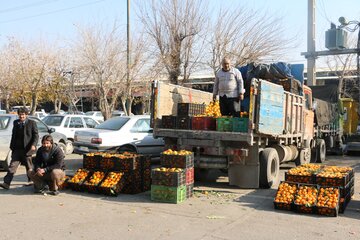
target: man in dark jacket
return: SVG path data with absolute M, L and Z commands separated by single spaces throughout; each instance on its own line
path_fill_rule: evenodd
M 58 187 L 62 182 L 65 176 L 65 172 L 64 155 L 63 150 L 54 143 L 51 135 L 45 135 L 42 139 L 42 147 L 39 148 L 36 154 L 34 161 L 34 169 L 29 171 L 28 174 L 34 183 L 35 193 L 44 193 L 46 190 L 46 186 L 49 185 L 50 189 L 50 194 L 55 195 L 59 195 Z
M 28 110 L 22 107 L 18 109 L 18 113 L 19 119 L 15 120 L 13 123 L 12 135 L 10 144 L 10 148 L 12 151 L 12 157 L 7 174 L 4 178 L 4 183 L 0 183 L 0 187 L 5 189 L 9 189 L 13 177 L 17 170 L 20 164 L 24 165 L 27 171 L 32 170 L 32 154 L 34 154 L 36 150 L 36 146 L 39 138 L 37 126 L 35 121 L 28 119 Z

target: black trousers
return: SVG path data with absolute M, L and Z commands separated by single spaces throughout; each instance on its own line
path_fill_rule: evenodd
M 12 158 L 7 173 L 4 178 L 4 183 L 6 183 L 10 185 L 17 170 L 20 164 L 25 166 L 26 168 L 26 172 L 33 168 L 32 157 L 33 156 L 27 156 L 26 151 L 24 150 L 14 150 L 12 153 Z M 28 179 L 29 181 L 29 176 Z
M 240 117 L 240 102 L 239 98 L 229 98 L 226 96 L 220 96 L 219 101 L 220 105 L 220 109 L 222 116 L 227 116 Z

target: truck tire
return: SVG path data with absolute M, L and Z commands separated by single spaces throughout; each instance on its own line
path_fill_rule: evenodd
M 304 149 L 300 149 L 298 156 L 295 160 L 295 165 L 298 166 L 312 162 L 311 161 L 311 159 L 312 153 L 310 148 L 302 148 Z
M 325 138 L 326 148 L 326 149 L 330 149 L 329 150 L 334 147 L 334 137 L 332 136 L 328 136 Z
M 279 157 L 277 151 L 273 148 L 265 148 L 260 154 L 260 176 L 259 183 L 261 188 L 270 188 L 278 183 L 279 177 L 280 168 L 280 164 Z
M 319 163 L 324 163 L 326 159 L 326 145 L 324 140 L 322 139 L 317 139 L 316 142 L 316 162 Z

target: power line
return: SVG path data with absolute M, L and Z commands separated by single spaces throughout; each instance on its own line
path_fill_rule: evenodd
M 21 10 L 28 8 L 29 8 L 42 5 L 48 4 L 52 2 L 58 1 L 60 0 L 50 0 L 52 1 L 47 0 L 43 0 L 43 1 L 36 2 L 31 4 L 22 5 L 22 6 L 13 7 L 1 10 L 0 9 L 0 13 L 5 13 Z
M 327 20 L 330 24 L 331 22 L 331 21 L 328 17 L 326 13 L 325 5 L 323 1 L 324 0 L 320 0 L 320 4 L 318 5 L 321 5 L 321 9 L 317 7 L 317 4 L 316 7 L 319 11 L 319 12 L 325 20 Z
M 69 10 L 86 6 L 94 4 L 105 1 L 107 0 L 97 0 L 99 1 L 95 1 L 88 3 L 82 4 L 67 8 L 65 8 L 53 11 L 43 13 L 35 15 L 19 18 L 14 19 L 6 21 L 0 21 L 0 24 L 5 23 L 7 23 L 19 21 L 33 18 L 41 16 L 49 15 L 55 13 L 61 12 Z

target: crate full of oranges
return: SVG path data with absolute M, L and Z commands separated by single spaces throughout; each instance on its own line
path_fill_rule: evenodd
M 101 183 L 98 187 L 99 191 L 100 192 L 106 195 L 113 196 L 117 196 L 120 192 L 124 186 L 125 181 L 124 174 L 121 172 L 109 172 Z
M 82 187 L 84 190 L 93 193 L 99 193 L 98 186 L 104 178 L 105 176 L 105 172 L 101 171 L 96 171 L 92 173 L 92 174 L 88 179 L 83 182 Z
M 189 168 L 194 167 L 194 153 L 190 151 L 184 150 L 176 150 L 168 149 L 164 151 L 163 151 L 160 156 L 161 165 L 164 167 L 177 168 Z
M 280 184 L 274 200 L 274 205 L 275 209 L 286 210 L 293 210 L 293 203 L 295 196 L 298 187 L 296 183 L 286 182 L 284 181 L 280 183 Z
M 318 185 L 310 184 L 299 184 L 298 187 L 295 197 L 294 202 L 295 211 L 299 212 L 300 213 L 313 213 L 315 210 L 315 206 L 316 206 L 319 189 Z
M 90 175 L 92 173 L 88 170 L 81 168 L 80 169 L 79 168 L 71 179 L 67 181 L 68 186 L 73 190 L 76 191 L 81 191 L 83 190 L 81 186 L 87 179 Z
M 344 187 L 351 181 L 353 174 L 353 169 L 349 167 L 330 166 L 326 166 L 321 172 L 316 175 L 316 183 L 323 186 Z
M 337 215 L 338 217 L 339 209 L 340 195 L 340 191 L 338 187 L 320 187 L 319 189 L 319 193 L 317 198 L 316 209 L 317 213 L 321 215 L 332 216 L 336 217 Z

